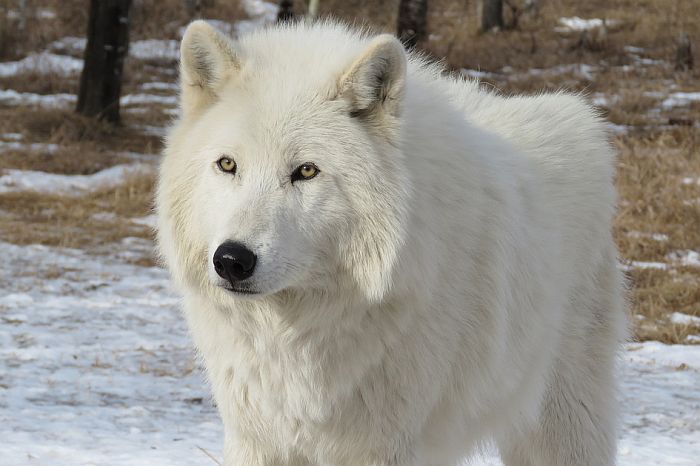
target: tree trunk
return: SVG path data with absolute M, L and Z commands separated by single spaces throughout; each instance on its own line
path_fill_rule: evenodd
M 308 5 L 308 12 L 307 16 L 312 19 L 317 17 L 318 16 L 319 6 L 319 0 L 309 0 Z
M 482 0 L 481 9 L 481 29 L 484 33 L 490 31 L 496 28 L 499 29 L 503 29 L 504 24 L 503 15 L 503 0 Z
M 425 39 L 427 27 L 427 0 L 401 0 L 399 7 L 397 34 L 403 43 L 408 47 L 414 47 L 419 43 Z
M 87 37 L 87 43 L 84 55 L 84 64 L 81 76 L 77 108 L 77 112 L 87 116 L 94 117 L 116 123 L 120 121 L 119 109 L 123 64 L 128 50 L 129 8 L 132 0 L 91 0 Z
M 279 7 L 277 19 L 278 22 L 283 22 L 292 20 L 294 17 L 294 13 L 293 9 L 294 3 L 292 0 L 280 0 Z
M 679 37 L 676 52 L 675 65 L 675 69 L 679 71 L 687 71 L 692 69 L 694 60 L 691 41 L 688 33 L 682 32 Z

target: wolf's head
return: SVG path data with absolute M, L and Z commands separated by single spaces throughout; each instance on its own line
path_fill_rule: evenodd
M 366 38 L 337 25 L 295 25 L 261 31 L 233 42 L 200 20 L 188 27 L 181 45 L 181 116 L 168 136 L 158 189 L 159 242 L 162 253 L 176 278 L 186 285 L 201 288 L 223 300 L 242 298 L 254 299 L 286 290 L 326 291 L 338 286 L 353 286 L 372 302 L 381 299 L 391 285 L 392 273 L 403 240 L 408 189 L 400 148 L 400 117 L 406 77 L 406 54 L 401 44 L 389 34 Z

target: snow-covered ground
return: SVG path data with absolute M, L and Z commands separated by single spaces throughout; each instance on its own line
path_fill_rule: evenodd
M 3 266 L 0 270 L 0 440 L 1 445 L 0 465 L 215 465 L 207 453 L 221 459 L 222 429 L 194 354 L 176 298 L 162 269 L 133 266 L 127 262 L 133 252 L 146 251 L 152 246 L 147 241 L 134 239 L 111 249 L 118 252 L 99 257 L 77 250 L 0 243 Z M 698 466 L 700 459 L 700 346 L 668 346 L 653 342 L 628 345 L 622 356 L 624 422 L 618 463 L 623 466 L 670 465 Z M 474 460 L 474 465 L 500 465 L 494 455 Z
M 563 17 L 559 19 L 560 26 L 555 28 L 555 31 L 559 32 L 578 31 L 590 30 L 603 27 L 604 26 L 611 26 L 616 25 L 620 22 L 616 20 L 595 18 L 589 19 L 584 19 L 576 16 L 574 17 Z
M 0 77 L 5 77 L 24 72 L 53 73 L 57 73 L 63 75 L 68 75 L 72 73 L 78 73 L 82 70 L 83 64 L 83 60 L 63 55 L 59 55 L 48 52 L 40 52 L 42 53 L 32 54 L 21 60 L 9 62 L 4 62 L 0 63 Z
M 47 173 L 39 171 L 8 169 L 0 172 L 0 193 L 16 191 L 32 191 L 46 193 L 55 193 L 67 195 L 78 196 L 94 190 L 116 186 L 124 182 L 127 177 L 139 173 L 148 173 L 153 171 L 153 166 L 142 163 L 134 163 L 110 167 L 89 175 L 71 175 Z
M 19 246 L 0 243 L 3 260 L 0 276 L 0 457 L 1 465 L 137 465 L 214 464 L 199 448 L 220 456 L 220 424 L 208 396 L 201 372 L 196 366 L 183 321 L 177 309 L 178 300 L 169 290 L 165 273 L 160 269 L 129 265 L 124 257 L 92 257 L 79 250 L 53 249 L 41 246 Z M 143 245 L 141 239 L 113 249 L 132 251 Z

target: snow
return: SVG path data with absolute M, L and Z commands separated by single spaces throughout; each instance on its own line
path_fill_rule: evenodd
M 669 259 L 683 266 L 700 267 L 700 255 L 698 252 L 690 250 L 684 250 L 680 251 L 674 251 L 668 255 L 668 259 Z
M 625 271 L 628 271 L 635 268 L 644 269 L 650 269 L 665 270 L 669 268 L 668 263 L 649 261 L 626 261 L 620 264 L 620 268 Z
M 278 5 L 273 3 L 260 0 L 244 0 L 242 3 L 244 9 L 250 18 L 249 20 L 242 20 L 235 23 L 235 30 L 237 34 L 244 34 L 268 24 L 274 23 L 276 20 L 278 12 Z
M 63 54 L 76 55 L 82 55 L 86 46 L 86 37 L 78 37 L 66 36 L 49 44 L 48 49 L 51 51 Z
M 150 39 L 131 42 L 129 46 L 129 55 L 137 59 L 144 60 L 177 60 L 179 57 L 179 41 L 173 40 L 167 40 Z
M 167 132 L 166 128 L 161 126 L 147 125 L 142 125 L 138 127 L 144 134 L 154 136 L 161 137 L 161 138 L 166 136 Z
M 21 11 L 11 9 L 5 10 L 5 14 L 7 19 L 19 19 L 23 18 L 27 19 L 29 15 L 26 13 L 26 2 L 22 2 L 20 5 L 25 4 L 25 10 L 19 10 Z M 41 8 L 35 11 L 35 15 L 37 19 L 55 19 L 57 15 L 54 10 L 46 8 Z
M 581 31 L 594 29 L 602 27 L 604 23 L 608 26 L 614 25 L 619 22 L 615 20 L 605 20 L 596 18 L 588 19 L 583 19 L 576 16 L 574 17 L 564 17 L 559 19 L 559 22 L 562 26 L 555 28 L 555 32 Z
M 49 52 L 41 52 L 39 53 L 34 53 L 18 61 L 0 62 L 0 77 L 7 77 L 26 72 L 34 72 L 42 74 L 55 74 L 68 75 L 81 72 L 83 65 L 83 60 L 64 55 L 60 55 Z
M 71 175 L 48 173 L 44 172 L 12 169 L 7 169 L 0 172 L 0 193 L 22 191 L 30 191 L 46 193 L 55 193 L 69 195 L 81 195 L 91 191 L 120 184 L 130 175 L 138 173 L 146 173 L 153 170 L 152 166 L 140 163 L 121 165 L 114 166 L 89 175 Z
M 157 216 L 154 214 L 150 214 L 150 215 L 142 217 L 135 218 L 131 218 L 130 220 L 131 222 L 150 227 L 154 229 L 157 227 Z
M 494 73 L 488 72 L 472 69 L 467 68 L 463 68 L 459 71 L 462 75 L 473 78 L 478 79 L 488 78 L 494 76 Z
M 8 140 L 13 141 L 19 141 L 23 139 L 23 135 L 20 133 L 2 133 L 4 134 L 0 134 L 0 139 Z
M 11 89 L 7 90 L 0 90 L 0 104 L 18 106 L 22 105 L 31 106 L 39 106 L 47 108 L 64 108 L 75 104 L 77 100 L 76 95 L 63 93 L 55 94 L 41 94 L 20 92 Z M 137 105 L 151 105 L 176 106 L 179 98 L 175 95 L 160 95 L 144 93 L 137 94 L 128 94 L 121 97 L 120 102 L 122 106 Z
M 624 46 L 623 49 L 626 52 L 632 54 L 637 54 L 637 55 L 645 52 L 645 49 L 640 47 L 634 46 Z
M 199 447 L 220 458 L 221 428 L 200 371 L 196 366 L 184 322 L 177 310 L 178 299 L 169 290 L 165 271 L 134 266 L 112 257 L 92 257 L 79 250 L 49 248 L 37 245 L 21 247 L 0 242 L 3 260 L 0 276 L 0 374 L 0 434 L 3 445 L 0 461 L 2 465 L 49 464 L 58 466 L 84 464 L 117 465 L 141 465 L 214 464 Z
M 147 90 L 170 91 L 174 91 L 174 92 L 179 90 L 179 86 L 177 83 L 163 82 L 151 82 L 142 84 L 140 89 Z
M 627 125 L 622 125 L 610 123 L 608 123 L 608 127 L 610 131 L 614 134 L 627 134 L 629 131 L 630 127 Z
M 54 10 L 43 8 L 45 9 L 39 9 L 36 14 L 37 18 L 42 19 L 55 19 L 57 15 L 56 14 Z
M 14 141 L 8 142 L 0 141 L 0 153 L 12 150 L 17 151 L 26 151 L 48 153 L 52 153 L 58 150 L 59 145 L 54 143 L 25 143 Z
M 669 236 L 665 234 L 655 233 L 650 233 L 634 231 L 630 231 L 625 235 L 632 238 L 646 238 L 651 239 L 658 242 L 665 242 L 669 240 Z
M 215 19 L 205 19 L 209 24 L 225 34 L 231 36 L 235 36 L 251 32 L 264 26 L 275 22 L 278 14 L 278 5 L 274 3 L 260 0 L 243 0 L 242 5 L 249 19 L 241 20 L 234 23 Z M 184 35 L 184 26 L 179 32 Z
M 119 218 L 118 217 L 115 213 L 111 212 L 97 212 L 99 213 L 92 214 L 91 217 L 94 220 L 101 222 L 108 222 L 115 221 Z
M 49 108 L 54 108 L 65 107 L 74 104 L 77 100 L 76 95 L 64 93 L 54 94 L 48 94 L 44 95 L 34 93 L 20 92 L 10 89 L 6 90 L 0 90 L 0 104 L 5 105 L 12 105 L 16 106 L 20 105 L 35 106 L 39 106 Z
M 696 326 L 700 327 L 700 317 L 688 315 L 683 313 L 677 312 L 671 313 L 670 321 L 675 324 L 682 325 L 692 326 Z
M 130 265 L 136 254 L 147 254 L 152 246 L 148 240 L 127 238 L 115 247 L 107 245 L 104 256 L 94 256 L 80 250 L 0 243 L 3 260 L 0 278 L 0 424 L 3 449 L 0 465 L 38 464 L 65 465 L 87 464 L 114 465 L 213 465 L 212 457 L 221 459 L 222 428 L 188 338 L 185 323 L 178 310 L 179 299 L 170 289 L 167 274 L 159 268 Z M 654 342 L 628 344 L 621 355 L 623 420 L 618 464 L 622 466 L 649 466 L 659 464 L 697 466 L 700 447 L 700 346 L 666 345 Z M 473 466 L 502 465 L 492 453 L 473 460 Z M 155 219 L 150 216 L 140 220 L 149 224 Z
M 633 56 L 634 62 L 639 65 L 649 66 L 653 66 L 664 65 L 666 62 L 663 60 L 658 60 L 647 58 Z
M 175 40 L 159 39 L 148 39 L 144 40 L 130 41 L 128 53 L 130 57 L 141 60 L 177 60 L 179 57 L 179 41 Z M 48 50 L 60 53 L 74 55 L 82 55 L 86 46 L 86 39 L 79 37 L 72 37 L 68 36 L 55 41 L 49 44 Z M 82 69 L 82 60 L 78 60 L 81 64 Z
M 514 77 L 522 79 L 529 79 L 533 76 L 540 76 L 544 77 L 553 76 L 558 76 L 566 74 L 571 74 L 590 81 L 594 80 L 597 67 L 583 63 L 575 63 L 562 65 L 549 68 L 529 68 L 526 72 L 512 75 Z M 505 67 L 501 70 L 506 72 Z
M 609 97 L 601 93 L 596 93 L 595 95 L 591 96 L 591 102 L 594 106 L 605 107 L 609 107 L 610 105 L 610 101 Z
M 662 108 L 667 109 L 674 108 L 672 107 L 686 106 L 693 102 L 700 102 L 700 92 L 676 92 L 669 95 L 661 104 Z
M 700 253 L 692 250 L 671 251 L 665 258 L 670 262 L 642 261 L 625 261 L 620 264 L 620 268 L 625 271 L 629 271 L 633 269 L 648 269 L 667 270 L 675 266 L 700 267 Z M 656 236 L 652 235 L 651 238 L 657 241 L 667 241 L 666 235 L 660 235 Z
M 177 105 L 178 101 L 178 97 L 174 95 L 162 96 L 164 95 L 146 94 L 130 94 L 121 97 L 120 104 L 125 106 L 130 105 L 158 104 L 162 105 L 171 106 Z
M 276 21 L 279 6 L 275 3 L 261 0 L 243 0 L 242 5 L 248 16 L 261 22 L 272 22 Z

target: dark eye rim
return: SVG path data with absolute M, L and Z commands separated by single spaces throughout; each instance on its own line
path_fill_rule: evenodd
M 216 162 L 218 169 L 224 173 L 231 174 L 235 174 L 237 170 L 237 164 L 233 158 L 228 156 L 221 156 Z M 228 160 L 232 162 L 233 164 L 233 168 L 229 170 L 225 169 L 222 165 L 222 160 Z
M 312 179 L 316 177 L 321 171 L 315 163 L 311 162 L 305 162 L 300 165 L 292 172 L 291 177 L 291 182 L 293 183 L 297 181 L 307 181 Z M 301 169 L 306 166 L 310 166 L 315 169 L 315 173 L 309 177 L 305 177 L 301 175 Z

